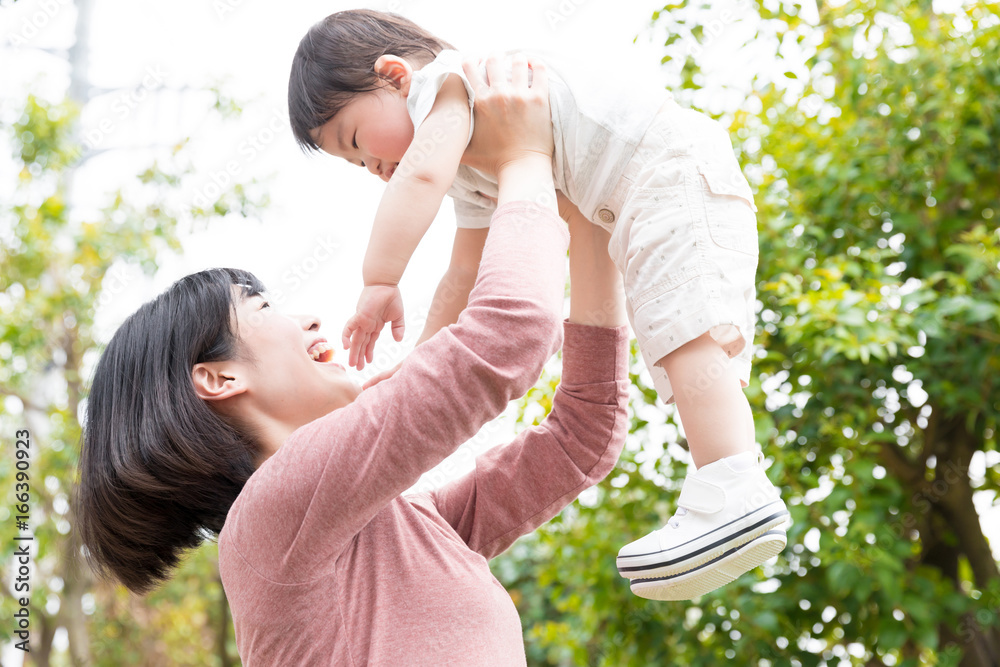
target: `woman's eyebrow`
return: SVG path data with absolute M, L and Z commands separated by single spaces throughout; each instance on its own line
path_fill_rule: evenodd
M 241 288 L 241 293 L 243 301 L 256 297 L 264 298 L 262 293 L 256 290 L 250 284 L 237 283 L 233 283 L 233 286 Z

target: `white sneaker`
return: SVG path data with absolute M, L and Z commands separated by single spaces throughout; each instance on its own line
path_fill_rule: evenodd
M 761 564 L 781 551 L 785 545 L 784 530 L 770 537 L 745 550 L 740 549 L 784 523 L 790 516 L 777 488 L 768 479 L 762 466 L 763 454 L 759 451 L 721 459 L 699 469 L 686 478 L 678 502 L 678 510 L 665 526 L 622 548 L 617 559 L 618 570 L 624 578 L 648 580 L 638 586 L 633 582 L 632 589 L 638 595 L 652 599 L 690 599 L 690 597 L 672 597 L 690 591 L 700 591 L 691 597 L 713 590 Z
M 768 531 L 740 547 L 733 548 L 716 559 L 679 574 L 645 579 L 640 578 L 632 579 L 630 585 L 632 592 L 639 597 L 663 601 L 672 600 L 690 600 L 730 583 L 746 572 L 778 555 L 786 547 L 786 532 L 779 527 Z

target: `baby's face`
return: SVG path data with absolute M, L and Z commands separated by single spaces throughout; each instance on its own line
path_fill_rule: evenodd
M 337 115 L 313 132 L 318 144 L 323 151 L 364 167 L 385 181 L 389 180 L 413 139 L 414 131 L 411 119 L 406 109 L 406 95 L 390 86 L 386 86 L 376 91 L 360 95 L 347 104 Z

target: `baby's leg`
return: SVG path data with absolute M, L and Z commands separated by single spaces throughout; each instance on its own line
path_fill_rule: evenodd
M 758 254 L 755 209 L 750 189 L 740 171 L 727 136 L 713 121 L 690 111 L 673 113 L 658 136 L 665 146 L 636 177 L 620 211 L 609 248 L 625 278 L 629 317 L 658 394 L 665 403 L 675 402 L 696 468 L 684 480 L 675 513 L 664 526 L 620 549 L 617 561 L 619 572 L 631 580 L 630 589 L 639 596 L 661 600 L 691 599 L 727 583 L 778 554 L 787 543 L 783 525 L 789 515 L 778 490 L 767 477 L 762 454 L 756 450 L 752 416 L 743 388 L 749 384 L 755 319 L 755 291 Z
M 557 200 L 560 216 L 567 222 L 570 235 L 569 255 L 571 292 L 570 321 L 605 327 L 614 327 L 625 323 L 626 315 L 621 275 L 611 260 L 607 250 L 609 235 L 607 231 L 595 225 L 581 213 L 577 207 L 564 196 L 562 192 L 557 191 Z
M 723 458 L 753 450 L 755 442 L 752 412 L 743 390 L 739 376 L 728 355 L 714 338 L 707 333 L 681 346 L 656 363 L 666 372 L 673 390 L 677 408 L 694 462 L 698 468 Z

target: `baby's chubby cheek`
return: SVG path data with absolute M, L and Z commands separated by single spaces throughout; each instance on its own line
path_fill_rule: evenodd
M 380 131 L 369 137 L 369 147 L 372 154 L 380 159 L 393 162 L 398 162 L 402 160 L 403 156 L 411 147 L 414 137 L 412 122 L 406 116 L 405 121 L 382 125 Z M 424 142 L 427 146 L 412 145 L 417 150 L 428 152 L 433 151 L 435 143 L 432 138 Z
M 408 137 L 402 135 L 392 140 L 386 139 L 381 145 L 373 146 L 373 154 L 378 156 L 385 162 L 399 163 L 407 152 L 412 147 L 424 157 L 434 149 L 430 147 L 421 148 L 412 143 L 412 135 Z M 422 160 L 418 156 L 417 160 Z

